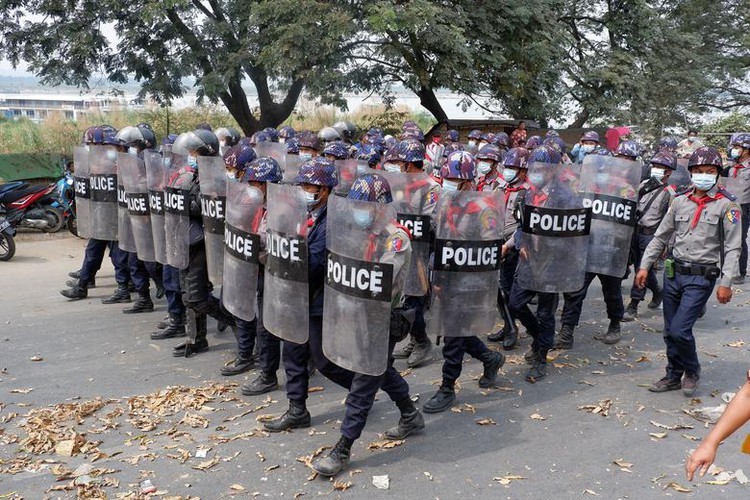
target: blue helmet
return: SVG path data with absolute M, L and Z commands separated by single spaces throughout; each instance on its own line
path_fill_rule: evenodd
M 616 157 L 617 156 L 625 156 L 629 157 L 636 158 L 640 155 L 640 148 L 638 144 L 634 141 L 630 140 L 626 140 L 621 142 L 617 147 L 614 153 Z
M 660 150 L 665 149 L 672 152 L 676 151 L 678 147 L 678 141 L 672 136 L 666 136 L 661 138 L 658 144 L 658 147 Z
M 412 138 L 413 139 L 406 139 L 400 142 L 398 148 L 398 160 L 410 163 L 415 162 L 422 162 L 425 158 L 425 148 L 423 144 L 417 140 Z
M 367 138 L 377 137 L 381 137 L 381 139 L 384 135 L 384 133 L 382 129 L 378 127 L 372 127 L 374 128 L 370 128 L 366 134 Z
M 721 170 L 723 166 L 722 158 L 721 157 L 717 150 L 711 147 L 699 147 L 693 152 L 689 158 L 687 167 L 689 170 L 698 166 L 714 166 Z
M 324 148 L 323 153 L 325 155 L 330 155 L 334 156 L 338 160 L 343 160 L 349 158 L 349 148 L 347 144 L 341 141 L 333 141 L 327 143 Z
M 452 129 L 447 131 L 447 135 L 448 139 L 452 142 L 458 142 L 459 140 L 459 132 L 456 130 Z
M 254 159 L 245 170 L 241 180 L 250 182 L 252 181 L 276 183 L 281 181 L 283 176 L 279 165 L 276 160 L 270 157 L 262 157 Z
M 264 131 L 260 131 L 254 133 L 250 138 L 250 143 L 254 146 L 259 143 L 264 142 L 271 142 L 271 137 Z
M 529 137 L 526 142 L 526 148 L 530 150 L 530 151 L 540 146 L 543 142 L 541 137 L 536 135 Z
M 502 153 L 500 149 L 497 145 L 491 143 L 482 147 L 477 154 L 476 157 L 477 160 L 489 160 L 495 162 L 499 162 L 502 158 Z
M 381 156 L 379 152 L 370 144 L 363 144 L 359 149 L 356 156 L 356 159 L 361 160 L 366 160 L 368 164 L 372 166 L 377 164 L 380 160 Z
M 490 142 L 500 147 L 504 147 L 506 148 L 510 147 L 510 139 L 507 133 L 503 132 L 498 132 L 500 133 L 495 134 Z
M 294 182 L 298 184 L 309 184 L 328 187 L 335 187 L 338 183 L 334 162 L 323 157 L 318 156 L 307 162 L 302 165 Z
M 93 126 L 89 127 L 84 131 L 82 139 L 83 144 L 102 144 L 105 136 L 105 132 L 101 126 Z
M 730 141 L 730 146 L 738 146 L 744 149 L 750 149 L 750 133 L 741 132 L 733 135 Z
M 286 139 L 285 145 L 286 145 L 287 154 L 299 154 L 300 150 L 299 141 L 295 136 L 290 138 Z
M 352 185 L 348 194 L 349 199 L 387 204 L 392 202 L 392 195 L 390 186 L 387 180 L 384 176 L 377 174 L 365 174 L 356 179 Z
M 240 140 L 241 136 L 237 130 L 231 127 L 222 127 L 217 129 L 215 133 L 220 142 L 223 140 L 226 146 L 233 146 L 237 144 Z
M 257 157 L 254 149 L 246 145 L 238 144 L 229 149 L 224 155 L 223 159 L 226 167 L 228 167 L 238 171 L 243 171 L 251 166 L 251 164 Z
M 455 151 L 449 155 L 440 170 L 440 178 L 472 180 L 474 179 L 475 163 L 475 159 L 470 153 L 463 151 Z
M 475 130 L 470 131 L 468 135 L 468 139 L 477 140 L 481 139 L 482 134 L 481 130 L 479 130 L 475 129 Z
M 422 130 L 415 126 L 416 127 L 405 128 L 402 135 L 402 139 L 411 139 L 409 138 L 415 139 L 420 142 L 424 142 L 424 134 Z
M 299 143 L 299 148 L 305 147 L 313 149 L 319 152 L 320 146 L 319 140 L 317 135 L 311 132 L 301 132 L 295 136 Z
M 169 134 L 163 138 L 162 142 L 162 146 L 175 144 L 174 143 L 178 136 L 177 134 Z
M 527 162 L 531 153 L 528 149 L 521 147 L 517 147 L 515 148 L 511 148 L 506 154 L 502 161 L 503 166 L 512 167 L 523 168 L 527 168 Z
M 278 132 L 278 138 L 282 138 L 287 140 L 295 137 L 296 133 L 293 127 L 289 126 L 290 125 L 286 125 L 282 127 L 281 127 Z
M 553 129 L 550 129 L 546 134 L 545 138 L 558 137 L 559 137 L 559 132 Z
M 558 164 L 562 161 L 560 152 L 550 145 L 542 145 L 533 150 L 528 161 L 530 163 L 539 163 Z
M 263 130 L 269 137 L 272 142 L 278 142 L 279 137 L 279 133 L 278 132 L 275 128 L 271 127 L 268 127 Z
M 558 136 L 547 137 L 542 144 L 550 146 L 559 152 L 562 157 L 567 151 L 567 146 L 564 140 Z
M 656 153 L 651 159 L 648 163 L 663 166 L 671 170 L 676 170 L 677 166 L 677 162 L 676 157 L 672 152 L 664 150 Z

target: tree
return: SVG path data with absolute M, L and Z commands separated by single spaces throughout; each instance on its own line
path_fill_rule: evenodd
M 223 103 L 247 135 L 267 126 L 277 126 L 291 114 L 303 90 L 328 102 L 341 104 L 340 89 L 345 79 L 337 70 L 345 53 L 340 46 L 351 36 L 354 25 L 347 12 L 328 2 L 315 0 L 146 0 L 134 8 L 128 3 L 85 0 L 79 2 L 11 0 L 2 3 L 0 23 L 0 52 L 14 64 L 25 60 L 45 85 L 69 84 L 88 89 L 93 78 L 100 75 L 113 83 L 126 83 L 131 76 L 141 84 L 141 94 L 166 104 L 185 93 L 184 78 L 195 77 L 199 98 Z M 252 108 L 242 85 L 249 80 L 257 92 L 258 110 Z M 114 28 L 118 40 L 113 48 L 104 34 L 107 27 Z

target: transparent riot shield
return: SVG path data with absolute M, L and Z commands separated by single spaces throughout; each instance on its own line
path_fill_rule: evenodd
M 263 220 L 263 192 L 243 182 L 228 182 L 226 186 L 226 194 L 227 200 L 224 237 L 225 250 L 224 255 L 224 266 L 222 290 L 222 300 L 226 309 L 235 316 L 250 322 L 257 316 L 257 296 L 259 265 L 259 257 L 261 249 L 261 224 Z
M 334 193 L 340 196 L 347 196 L 352 185 L 358 176 L 358 161 L 355 159 L 348 159 L 346 160 L 337 160 L 334 162 L 337 173 L 338 184 L 333 189 Z
M 429 260 L 430 256 L 432 228 L 432 217 L 436 208 L 440 192 L 440 186 L 425 173 L 382 172 L 390 184 L 393 199 L 393 203 L 398 215 L 398 222 L 410 231 L 411 237 L 412 254 L 410 268 L 407 275 L 404 287 L 404 294 L 410 296 L 423 296 L 428 293 L 430 284 Z
M 690 173 L 687 168 L 688 162 L 688 158 L 677 158 L 677 168 L 670 176 L 668 181 L 670 185 L 674 186 L 677 192 L 681 192 L 692 184 Z
M 133 237 L 138 257 L 142 262 L 156 262 L 152 228 L 149 205 L 146 171 L 144 160 L 134 155 L 122 155 L 117 158 L 120 177 L 124 186 L 128 213 Z
M 289 185 L 267 184 L 267 218 L 266 243 L 267 259 L 264 269 L 263 323 L 266 329 L 279 338 L 300 344 L 308 341 L 309 323 L 308 252 L 307 241 L 307 210 L 304 192 L 300 187 Z
M 201 198 L 201 205 L 209 280 L 216 286 L 220 286 L 223 279 L 224 245 L 224 229 L 226 198 L 226 187 L 227 181 L 225 165 L 221 157 L 198 157 Z
M 74 147 L 74 184 L 76 215 L 76 219 L 78 231 L 78 235 L 83 238 L 91 238 L 91 197 L 89 175 L 90 177 L 89 152 L 85 146 Z
M 497 293 L 501 255 L 503 219 L 503 194 L 499 191 L 476 192 L 472 191 L 443 192 L 435 214 L 435 245 L 431 311 L 427 330 L 433 336 L 466 336 L 483 335 L 493 330 L 497 315 Z
M 121 163 L 127 161 L 128 153 L 118 153 L 117 164 L 117 192 L 118 214 L 118 245 L 121 250 L 133 253 L 137 253 L 137 249 L 133 232 L 130 215 L 128 211 L 127 194 L 124 185 L 124 176 L 122 172 Z
M 299 155 L 287 155 L 283 165 L 280 165 L 282 169 L 283 177 L 283 182 L 289 184 L 293 184 L 299 172 L 301 165 L 304 163 L 302 159 Z
M 287 149 L 285 144 L 273 142 L 259 142 L 254 148 L 255 151 L 258 157 L 270 157 L 277 161 L 283 171 L 287 156 Z
M 115 146 L 103 145 L 90 145 L 89 150 L 89 177 L 91 217 L 91 238 L 102 240 L 113 241 L 118 239 L 118 200 L 116 164 L 117 152 Z
M 592 217 L 586 268 L 587 272 L 623 278 L 627 265 L 633 232 L 637 221 L 636 217 L 639 187 L 642 167 L 640 162 L 615 157 L 598 155 L 587 155 L 582 165 L 580 186 L 582 190 L 584 208 L 590 208 Z
M 328 199 L 327 244 L 328 255 L 324 299 L 323 328 L 323 351 L 327 358 L 339 366 L 360 373 L 371 375 L 383 374 L 387 366 L 390 329 L 390 318 L 394 276 L 398 271 L 393 264 L 392 255 L 386 247 L 397 211 L 390 205 L 353 200 L 336 196 Z M 364 218 L 371 221 L 367 226 L 361 225 L 360 214 L 368 214 Z
M 173 154 L 168 166 L 167 175 L 164 191 L 164 224 L 166 240 L 166 256 L 167 264 L 180 270 L 187 269 L 189 262 L 189 236 L 190 232 L 189 205 L 189 194 L 196 172 L 187 162 L 187 156 Z
M 525 196 L 522 214 L 519 262 L 516 273 L 517 284 L 525 289 L 545 293 L 577 292 L 584 284 L 591 218 L 591 210 L 583 207 L 582 197 L 570 187 L 577 185 L 579 179 L 570 179 L 570 171 L 558 165 L 535 162 L 529 166 L 529 176 L 532 186 Z
M 146 170 L 149 206 L 151 221 L 152 236 L 156 261 L 162 264 L 168 264 L 167 260 L 165 226 L 164 195 L 164 191 L 170 155 L 164 157 L 159 152 L 147 151 L 144 156 Z

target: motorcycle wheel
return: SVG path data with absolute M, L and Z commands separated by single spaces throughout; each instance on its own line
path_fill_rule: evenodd
M 8 261 L 14 256 L 16 249 L 15 245 L 14 238 L 6 232 L 2 231 L 4 232 L 0 232 L 0 261 Z
M 75 217 L 71 216 L 70 218 L 69 216 L 67 223 L 67 227 L 70 233 L 77 237 L 81 237 L 78 233 L 77 223 L 77 219 Z
M 60 210 L 53 208 L 45 208 L 45 215 L 48 220 L 50 225 L 47 229 L 42 231 L 50 233 L 55 233 L 61 230 L 65 223 L 65 221 L 62 213 Z

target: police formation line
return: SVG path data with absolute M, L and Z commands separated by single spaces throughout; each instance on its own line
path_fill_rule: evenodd
M 151 335 L 154 340 L 185 337 L 172 354 L 188 358 L 209 349 L 207 317 L 215 318 L 219 332 L 231 327 L 237 338 L 238 355 L 220 371 L 228 377 L 259 367 L 259 376 L 240 387 L 243 394 L 253 396 L 276 390 L 283 360 L 289 409 L 282 416 L 263 425 L 271 432 L 311 426 L 311 416 L 306 406 L 310 377 L 315 370 L 348 391 L 339 443 L 311 465 L 322 475 L 335 475 L 348 465 L 352 443 L 360 437 L 378 390 L 384 390 L 401 412 L 397 425 L 385 432 L 388 439 L 401 439 L 424 428 L 424 418 L 411 400 L 408 384 L 394 367 L 394 357 L 415 368 L 428 359 L 435 338 L 444 345 L 441 387 L 421 408 L 428 414 L 451 408 L 465 353 L 483 363 L 479 387 L 492 387 L 506 356 L 487 347 L 483 337 L 509 350 L 517 346 L 519 321 L 531 336 L 526 381 L 534 383 L 546 376 L 550 349 L 571 349 L 587 290 L 595 277 L 601 282 L 610 325 L 597 339 L 609 345 L 621 341 L 620 322 L 634 319 L 647 288 L 653 293 L 650 308 L 664 303 L 664 336 L 668 359 L 665 376 L 649 388 L 655 392 L 681 389 L 690 397 L 697 387 L 700 370 L 692 329 L 718 281 L 717 296 L 722 304 L 731 300 L 731 284 L 745 275 L 746 202 L 750 202 L 750 136 L 739 134 L 731 145 L 737 163 L 726 170 L 717 150 L 697 146 L 687 159 L 676 157 L 676 141 L 663 141 L 645 164 L 640 147 L 632 141 L 622 141 L 614 152 L 600 146 L 596 132 L 586 132 L 571 152 L 558 136 L 515 138 L 512 148 L 507 135 L 472 132 L 464 145 L 455 130 L 424 145 L 424 135 L 413 122 L 406 122 L 398 139 L 371 128 L 355 143 L 355 126 L 341 122 L 316 134 L 284 127 L 241 138 L 235 130 L 202 128 L 158 141 L 147 123 L 116 130 L 108 126 L 90 127 L 74 153 L 79 232 L 89 238 L 83 264 L 62 294 L 70 299 L 86 298 L 107 248 L 115 268 L 116 290 L 104 303 L 130 303 L 133 290 L 139 298 L 123 313 L 152 312 L 151 281 L 166 299 L 168 315 Z M 621 286 L 632 264 L 635 270 L 628 308 L 624 307 Z M 664 283 L 660 286 L 653 267 L 666 253 Z M 556 317 L 560 296 L 563 300 L 560 329 L 556 334 Z M 499 310 L 505 326 L 494 332 Z M 737 202 L 735 188 L 744 198 Z

